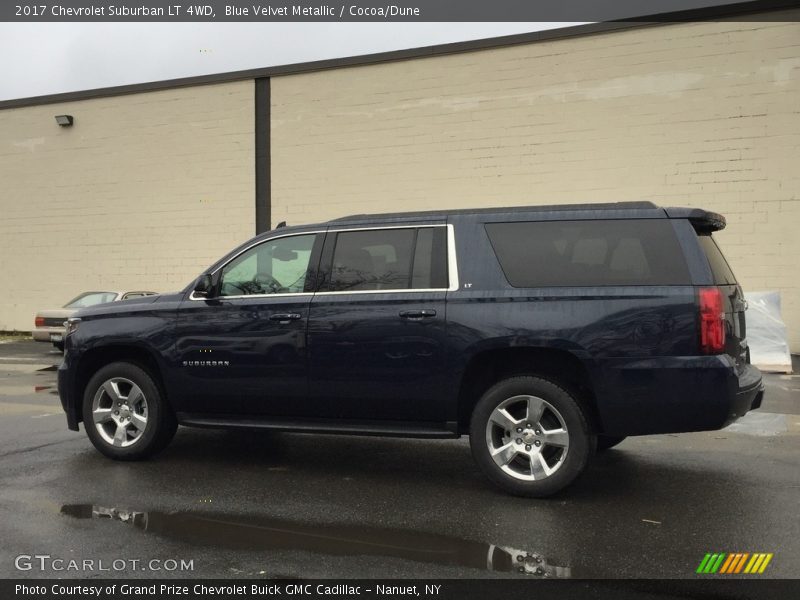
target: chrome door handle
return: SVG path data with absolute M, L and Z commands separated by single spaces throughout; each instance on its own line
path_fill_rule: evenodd
M 436 311 L 432 309 L 421 309 L 417 310 L 400 311 L 399 316 L 402 318 L 413 320 L 417 320 L 436 316 Z
M 273 321 L 277 321 L 284 324 L 297 320 L 301 319 L 301 315 L 296 313 L 277 313 L 269 316 L 269 320 Z

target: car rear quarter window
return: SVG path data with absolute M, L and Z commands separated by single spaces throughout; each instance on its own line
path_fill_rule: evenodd
M 509 283 L 515 287 L 641 285 L 689 285 L 691 281 L 685 258 L 670 222 L 665 219 L 630 219 L 624 220 L 547 221 L 487 223 L 485 227 L 501 267 Z
M 700 244 L 708 260 L 714 282 L 717 285 L 729 285 L 736 284 L 736 280 L 732 271 L 720 249 L 710 234 L 702 234 L 698 236 Z

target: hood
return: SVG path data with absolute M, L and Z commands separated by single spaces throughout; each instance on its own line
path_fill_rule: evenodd
M 112 315 L 118 313 L 124 313 L 131 310 L 158 302 L 166 302 L 170 301 L 177 302 L 183 298 L 183 293 L 168 293 L 148 296 L 137 297 L 125 300 L 101 304 L 80 309 L 72 315 L 79 318 L 106 315 Z
M 154 296 L 155 300 L 153 301 L 164 302 L 174 302 L 182 300 L 185 292 L 168 292 L 170 293 L 165 293 Z
M 72 315 L 79 318 L 86 316 L 87 317 L 97 315 L 113 314 L 119 312 L 124 312 L 134 306 L 151 304 L 159 299 L 159 295 L 153 295 L 149 296 L 142 296 L 124 300 L 99 304 L 79 309 Z

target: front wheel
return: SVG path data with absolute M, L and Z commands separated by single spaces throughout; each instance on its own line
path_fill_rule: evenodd
M 536 376 L 520 376 L 506 379 L 494 385 L 479 400 L 473 412 L 470 430 L 470 442 L 473 456 L 484 473 L 492 482 L 512 494 L 533 497 L 544 497 L 554 494 L 569 485 L 585 470 L 596 443 L 583 408 L 572 395 L 553 381 Z
M 137 460 L 149 457 L 164 448 L 172 438 L 177 428 L 176 419 L 151 375 L 139 366 L 129 362 L 116 362 L 101 368 L 90 380 L 85 391 L 83 401 L 83 422 L 89 439 L 102 454 L 117 460 Z

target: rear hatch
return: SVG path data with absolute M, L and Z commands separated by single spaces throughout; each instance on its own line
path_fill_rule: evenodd
M 737 369 L 749 362 L 749 352 L 747 348 L 745 318 L 746 303 L 743 292 L 722 252 L 713 237 L 713 233 L 725 229 L 726 221 L 722 215 L 697 208 L 665 208 L 664 210 L 670 218 L 688 219 L 698 236 L 699 243 L 706 258 L 712 274 L 713 288 L 702 288 L 698 290 L 698 302 L 700 310 L 700 343 L 702 352 L 710 354 L 726 353 L 735 360 Z M 721 328 L 717 328 L 720 333 L 724 330 L 724 341 L 714 336 L 714 323 L 708 323 L 712 317 Z M 710 345 L 703 343 L 709 341 L 708 331 L 712 333 Z

